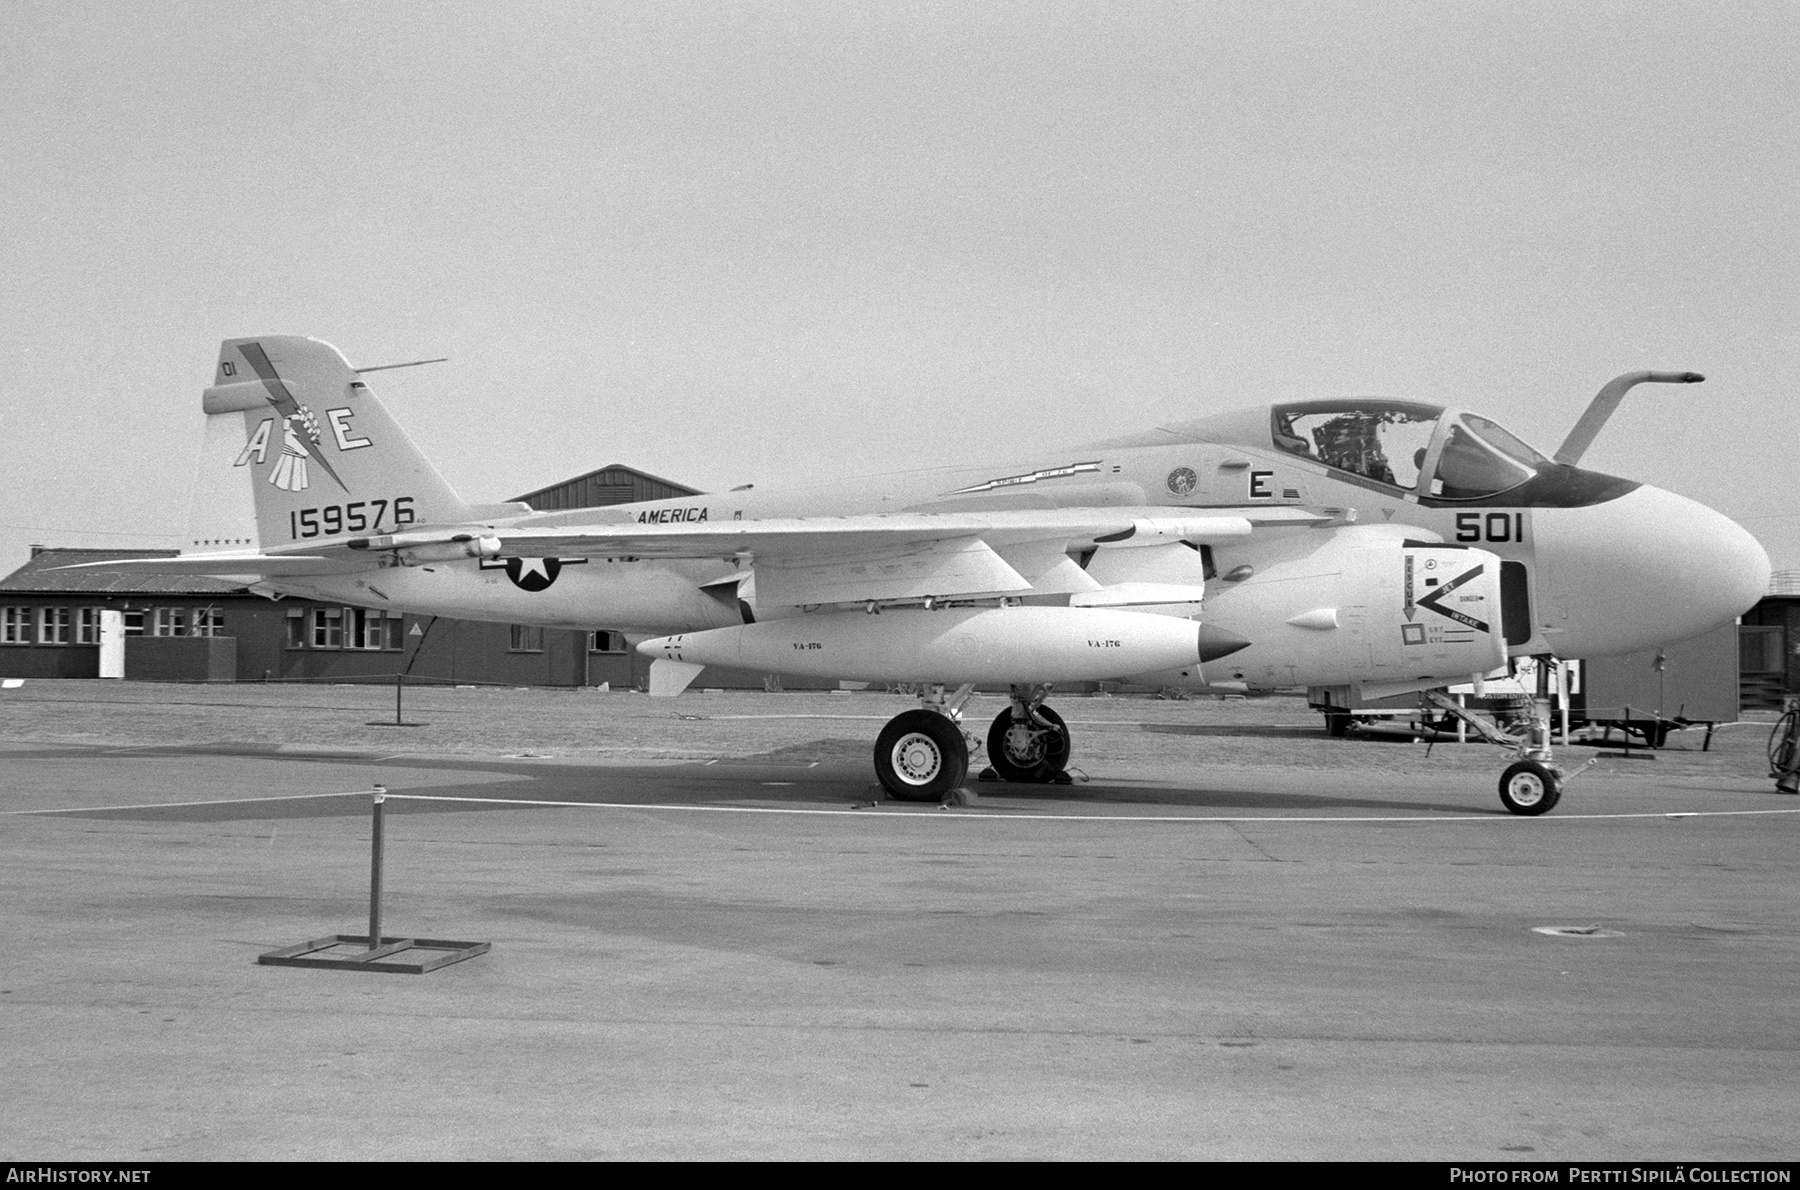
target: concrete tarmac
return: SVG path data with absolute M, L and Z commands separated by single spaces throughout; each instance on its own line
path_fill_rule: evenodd
M 1303 1158 L 1795 1161 L 1800 1101 L 1798 814 L 1765 781 L 1640 770 L 1572 790 L 1551 816 L 1517 819 L 1491 793 L 1504 754 L 1478 780 L 1360 766 L 1185 768 L 1067 787 L 972 786 L 981 796 L 964 811 L 873 801 L 866 758 L 614 764 L 217 746 L 115 747 L 73 744 L 0 748 L 0 891 L 5 897 L 0 1007 L 6 1098 L 0 1153 L 9 1159 L 506 1158 Z M 370 787 L 400 794 L 493 801 L 389 801 L 387 932 L 492 942 L 490 953 L 422 976 L 259 967 L 258 953 L 367 925 Z M 1536 932 L 1554 926 L 1599 927 L 1576 937 Z

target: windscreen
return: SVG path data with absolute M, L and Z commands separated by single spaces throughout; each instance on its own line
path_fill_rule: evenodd
M 1447 499 L 1475 499 L 1511 489 L 1534 477 L 1539 468 L 1550 463 L 1547 458 L 1491 420 L 1472 414 L 1462 414 L 1447 434 L 1429 494 Z

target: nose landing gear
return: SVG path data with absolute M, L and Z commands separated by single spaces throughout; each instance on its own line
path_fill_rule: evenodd
M 1551 744 L 1550 701 L 1546 696 L 1533 699 L 1531 717 L 1521 737 L 1507 734 L 1487 720 L 1473 714 L 1455 700 L 1437 691 L 1427 691 L 1425 700 L 1468 724 L 1486 741 L 1514 749 L 1518 759 L 1504 771 L 1499 781 L 1499 799 L 1509 812 L 1523 816 L 1537 816 L 1547 813 L 1559 802 L 1566 781 L 1572 776 L 1554 762 Z
M 1549 699 L 1540 697 L 1533 700 L 1531 719 L 1518 746 L 1520 759 L 1504 771 L 1499 783 L 1500 800 L 1511 813 L 1526 816 L 1546 814 L 1560 800 L 1566 773 L 1552 761 Z

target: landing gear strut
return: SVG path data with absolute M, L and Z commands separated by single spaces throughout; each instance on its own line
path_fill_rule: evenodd
M 886 724 L 878 736 L 874 751 L 874 765 L 880 785 L 897 801 L 941 801 L 964 782 L 967 776 L 970 742 L 961 725 L 961 709 L 973 687 L 966 685 L 947 698 L 942 684 L 929 687 L 921 697 L 921 709 L 901 713 Z
M 1521 736 L 1514 736 L 1501 731 L 1488 721 L 1472 714 L 1457 701 L 1438 691 L 1426 691 L 1425 700 L 1467 723 L 1486 741 L 1514 749 L 1518 759 L 1503 772 L 1499 782 L 1499 797 L 1508 812 L 1523 816 L 1538 816 L 1546 813 L 1558 803 L 1570 774 L 1554 763 L 1551 745 L 1550 700 L 1541 695 L 1533 700 L 1530 720 Z
M 1011 704 L 995 718 L 987 734 L 987 751 L 994 775 L 1006 781 L 1022 783 L 1048 783 L 1068 779 L 1064 773 L 1071 753 L 1071 742 L 1067 727 L 1060 715 L 1041 702 L 1051 688 L 1045 685 L 1030 687 L 1015 686 L 1011 689 Z

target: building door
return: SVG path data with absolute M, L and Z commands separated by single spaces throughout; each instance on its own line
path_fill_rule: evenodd
M 100 609 L 98 675 L 101 678 L 123 679 L 125 675 L 125 617 L 122 611 L 110 609 Z

